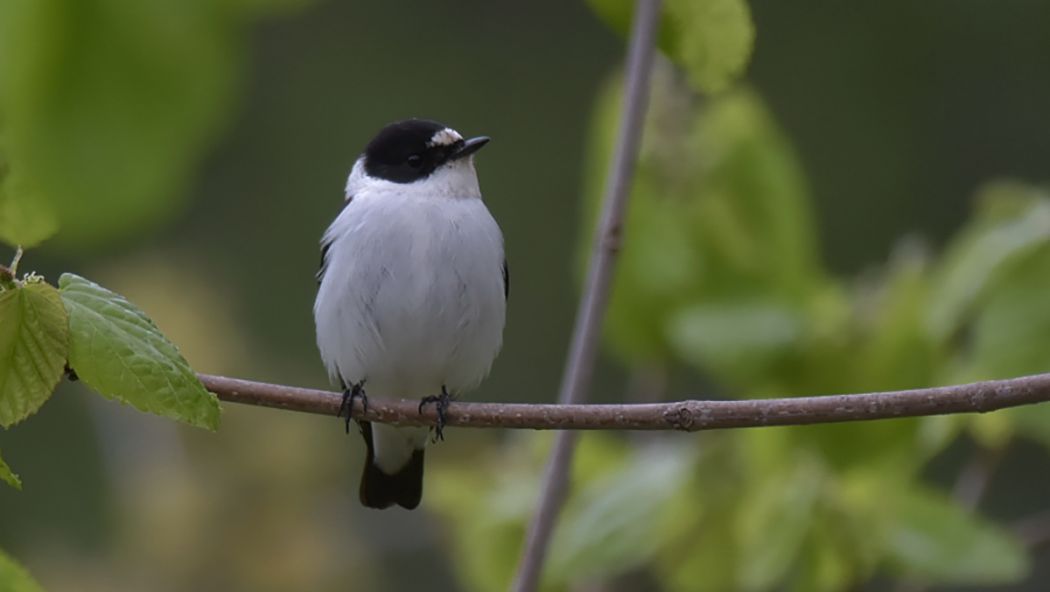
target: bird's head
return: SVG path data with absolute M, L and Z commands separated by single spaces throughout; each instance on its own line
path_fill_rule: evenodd
M 369 179 L 423 187 L 436 193 L 470 197 L 479 194 L 472 155 L 489 142 L 489 138 L 483 136 L 466 139 L 457 131 L 445 125 L 434 121 L 419 119 L 410 119 L 388 124 L 369 142 L 354 168 L 350 182 L 354 182 L 354 174 L 363 175 Z

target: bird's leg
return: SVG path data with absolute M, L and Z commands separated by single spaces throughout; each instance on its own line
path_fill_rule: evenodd
M 437 414 L 437 422 L 435 426 L 435 432 L 434 441 L 443 440 L 443 428 L 446 422 L 446 413 L 452 399 L 452 397 L 448 392 L 446 386 L 442 384 L 441 395 L 429 395 L 423 398 L 419 405 L 418 412 L 422 413 L 426 405 L 433 403 Z
M 368 404 L 368 400 L 363 387 L 364 381 L 353 384 L 348 390 L 344 385 L 342 401 L 336 417 L 343 417 L 345 411 L 346 425 L 346 433 L 349 433 L 352 416 L 353 403 L 355 399 L 361 399 L 363 410 L 367 413 Z

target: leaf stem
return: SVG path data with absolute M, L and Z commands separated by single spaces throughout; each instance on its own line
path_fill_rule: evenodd
M 14 256 L 10 265 L 9 272 L 12 277 L 12 279 L 17 277 L 18 267 L 24 253 L 22 246 L 17 246 Z

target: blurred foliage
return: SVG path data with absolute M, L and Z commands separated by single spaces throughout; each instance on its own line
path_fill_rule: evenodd
M 132 4 L 115 0 L 49 3 L 15 0 L 0 4 L 0 239 L 12 245 L 33 246 L 60 231 L 55 242 L 68 246 L 91 246 L 147 232 L 178 209 L 186 194 L 185 187 L 210 142 L 227 117 L 242 65 L 246 25 L 261 15 L 298 4 L 299 0 L 229 0 L 225 2 L 154 0 Z M 51 396 L 67 365 L 98 392 L 141 409 L 215 430 L 220 412 L 217 399 L 204 389 L 185 360 L 145 314 L 120 296 L 73 274 L 62 275 L 61 292 L 31 273 L 20 281 L 12 271 L 0 287 L 0 426 L 7 428 L 33 413 Z M 22 570 L 0 553 L 0 589 L 17 591 L 38 589 Z M 0 479 L 19 488 L 19 478 L 0 460 Z
M 659 69 L 606 334 L 608 349 L 628 371 L 705 377 L 726 396 L 753 397 L 900 388 L 1043 371 L 1050 356 L 1048 198 L 1044 190 L 1018 182 L 991 183 L 979 193 L 974 216 L 937 257 L 919 241 L 903 241 L 883 267 L 848 280 L 832 276 L 820 259 L 810 184 L 795 151 L 757 90 L 731 84 L 751 57 L 755 25 L 744 0 L 666 0 L 660 47 L 680 70 Z M 288 205 L 288 197 L 333 193 L 361 134 L 398 110 L 424 108 L 490 119 L 509 137 L 502 187 L 495 158 L 485 183 L 526 199 L 490 202 L 502 223 L 525 276 L 511 323 L 502 364 L 518 364 L 487 384 L 528 385 L 528 397 L 548 378 L 536 360 L 558 349 L 535 335 L 564 324 L 551 264 L 564 242 L 514 240 L 569 220 L 553 179 L 570 176 L 577 112 L 565 105 L 566 88 L 589 89 L 588 71 L 576 59 L 605 50 L 563 13 L 512 13 L 517 39 L 482 18 L 490 8 L 413 5 L 411 20 L 399 4 L 370 21 L 367 5 L 315 15 L 312 25 L 261 51 L 279 71 L 262 80 L 256 113 L 219 168 L 242 166 L 202 191 L 201 221 L 134 264 L 106 262 L 121 290 L 173 330 L 194 365 L 252 362 L 250 372 L 295 377 L 313 349 L 277 330 L 266 350 L 259 336 L 274 327 L 307 327 L 310 269 L 296 282 L 290 266 L 313 260 L 323 206 Z M 56 422 L 38 450 L 5 447 L 14 454 L 54 453 L 46 468 L 15 456 L 21 474 L 48 477 L 29 498 L 45 500 L 14 529 L 19 555 L 56 589 L 345 589 L 347 578 L 368 589 L 419 573 L 429 587 L 450 569 L 472 590 L 505 588 L 535 502 L 550 435 L 516 434 L 457 456 L 444 449 L 429 460 L 427 501 L 449 528 L 428 534 L 426 515 L 356 514 L 346 470 L 321 418 L 241 409 L 215 434 L 194 435 L 142 416 L 114 423 L 122 409 L 109 409 L 32 420 Z M 549 590 L 638 578 L 668 590 L 846 590 L 877 575 L 944 585 L 1014 582 L 1029 570 L 1028 556 L 1013 537 L 919 478 L 932 458 L 965 433 L 995 451 L 1020 438 L 1050 446 L 1050 406 L 984 415 L 695 435 L 583 435 L 573 474 L 574 491 L 555 536 L 545 577 Z M 248 24 L 301 0 L 11 1 L 0 3 L 0 240 L 31 246 L 55 234 L 53 253 L 159 235 L 158 225 L 179 213 L 195 174 L 228 124 L 244 68 Z M 214 427 L 218 408 L 188 380 L 189 398 L 142 399 L 120 379 L 154 381 L 158 365 L 186 379 L 187 364 L 140 311 L 114 293 L 67 275 L 61 296 L 73 316 L 72 358 L 96 329 L 116 356 L 154 349 L 168 357 L 105 369 L 81 358 L 84 382 L 144 409 Z M 879 69 L 949 85 L 908 70 L 929 48 L 902 38 L 873 44 L 878 62 L 849 49 L 848 13 L 823 10 L 779 25 L 790 34 L 768 56 L 808 42 L 853 75 L 879 82 Z M 885 124 L 913 84 L 894 84 L 890 101 L 845 76 L 819 89 L 795 81 L 819 65 L 772 61 L 806 105 L 838 89 L 861 89 L 846 102 L 868 122 L 848 146 L 820 139 L 848 159 L 850 183 L 866 147 L 927 167 Z M 616 123 L 618 84 L 613 80 L 598 96 L 591 125 L 580 253 L 589 239 Z M 0 293 L 0 352 L 25 360 L 24 319 L 54 300 L 53 287 L 27 281 Z M 1000 105 L 995 121 L 1014 110 L 993 101 L 1025 94 L 982 82 L 936 108 Z M 89 516 L 110 529 L 87 550 L 71 546 L 66 516 Z M 919 37 L 936 46 L 935 26 L 961 26 L 949 18 L 904 18 L 898 5 L 888 10 L 895 34 L 915 22 Z M 629 0 L 588 0 L 601 19 L 623 35 L 631 19 Z M 979 79 L 969 68 L 1013 43 L 972 43 L 968 21 L 966 44 L 981 55 L 947 56 L 966 67 L 965 83 Z M 39 590 L 20 567 L 0 552 L 0 590 Z M 842 122 L 817 108 L 804 128 L 819 136 Z M 18 416 L 44 402 L 33 388 L 19 389 Z M 525 161 L 547 172 L 541 192 L 520 171 Z M 823 19 L 834 21 L 832 40 L 804 34 Z M 953 137 L 903 120 L 914 136 Z M 245 309 L 257 309 L 255 334 L 243 330 Z M 52 356 L 31 383 L 56 377 Z M 428 569 L 404 570 L 424 547 Z M 10 378 L 0 380 L 0 408 L 9 405 Z M 361 93 L 360 80 L 371 76 L 382 92 Z M 80 396 L 60 397 L 52 405 L 84 405 Z M 858 208 L 856 196 L 833 193 L 837 202 Z M 451 540 L 454 553 L 436 553 L 441 536 Z M 0 481 L 19 483 L 0 459 Z M 575 55 L 568 38 L 590 49 Z M 892 179 L 909 168 L 878 172 Z M 566 143 L 551 151 L 552 133 Z
M 664 359 L 684 341 L 698 349 L 729 354 L 747 374 L 752 364 L 770 360 L 776 350 L 787 350 L 798 337 L 803 311 L 825 289 L 817 261 L 814 229 L 807 203 L 807 188 L 799 167 L 755 95 L 745 90 L 736 90 L 711 103 L 699 116 L 694 115 L 697 99 L 675 87 L 670 70 L 658 68 L 649 115 L 648 138 L 658 133 L 659 141 L 645 140 L 632 196 L 628 218 L 631 234 L 646 237 L 622 253 L 607 324 L 612 347 L 628 358 Z M 604 166 L 609 160 L 618 106 L 617 82 L 611 83 L 601 95 L 595 114 L 586 190 L 589 221 L 596 216 Z M 704 325 L 719 322 L 726 329 L 713 335 Z M 673 340 L 666 337 L 669 323 L 677 329 Z M 739 350 L 747 351 L 751 359 L 736 357 Z M 758 331 L 748 330 L 749 325 L 761 325 Z
M 15 489 L 21 489 L 21 482 L 19 478 L 3 460 L 2 456 L 0 456 L 0 479 Z
M 800 164 L 759 97 L 743 85 L 716 96 L 697 96 L 678 71 L 665 66 L 657 71 L 607 324 L 607 344 L 627 369 L 691 369 L 707 376 L 734 398 L 886 390 L 1035 373 L 1050 368 L 1050 194 L 1019 182 L 993 182 L 979 193 L 974 218 L 936 259 L 916 240 L 903 241 L 885 266 L 848 282 L 830 275 L 819 260 L 808 186 Z M 628 577 L 640 568 L 667 590 L 846 590 L 883 573 L 926 584 L 999 584 L 1018 581 L 1030 571 L 1028 553 L 1014 536 L 921 482 L 920 470 L 965 430 L 997 450 L 1017 435 L 1048 441 L 1050 415 L 1040 407 L 1015 412 L 705 434 L 688 446 L 670 446 L 671 436 L 634 448 L 608 436 L 586 436 L 578 453 L 573 495 L 558 526 L 544 578 L 548 590 L 570 589 L 593 578 Z M 509 581 L 531 500 L 521 492 L 539 489 L 538 461 L 503 449 L 492 454 L 501 461 L 500 484 L 486 487 L 460 473 L 438 475 L 441 493 L 431 499 L 452 526 L 472 589 L 499 589 Z M 603 176 L 617 124 L 619 80 L 612 81 L 600 95 L 595 108 L 586 190 L 586 216 L 579 243 L 581 261 L 589 249 Z
M 36 582 L 25 569 L 2 551 L 0 551 L 0 592 L 42 592 L 42 588 Z
M 699 91 L 718 91 L 727 87 L 735 77 L 742 73 L 749 60 L 754 40 L 754 27 L 746 0 L 666 0 L 663 7 L 658 38 L 660 49 L 670 58 L 681 65 L 690 82 Z M 627 37 L 635 4 L 632 0 L 586 0 L 598 17 L 623 36 Z
M 974 520 L 968 511 L 943 494 L 913 487 L 898 497 L 891 513 L 893 520 L 888 530 L 888 560 L 893 568 L 905 575 L 949 584 L 976 585 L 1019 580 L 1028 569 L 1027 554 L 1021 543 L 1004 530 L 985 522 Z
M 255 17 L 299 2 L 292 0 L 231 0 L 226 3 L 153 1 L 131 5 L 111 0 L 46 4 L 17 0 L 0 4 L 0 239 L 14 245 L 33 246 L 61 228 L 60 242 L 80 245 L 118 239 L 131 231 L 142 233 L 170 213 L 203 149 L 225 115 L 242 57 L 243 27 Z M 32 273 L 19 282 L 13 269 L 0 288 L 0 424 L 5 429 L 34 413 L 51 395 L 68 365 L 96 391 L 144 410 L 215 430 L 220 412 L 217 398 L 205 390 L 181 355 L 146 315 L 120 296 L 73 274 L 62 275 L 59 291 Z M 19 483 L 4 464 L 4 481 Z
M 58 2 L 12 0 L 0 3 L 0 238 L 11 244 L 34 245 L 61 228 L 55 240 L 68 245 L 89 245 L 147 233 L 181 207 L 190 175 L 229 113 L 242 64 L 245 27 L 261 14 L 299 4 L 303 0 L 151 0 L 130 3 L 119 0 L 65 0 Z
M 217 397 L 205 389 L 178 350 L 143 312 L 119 295 L 71 273 L 61 275 L 58 290 L 33 272 L 17 279 L 17 268 L 23 253 L 18 250 L 11 267 L 0 270 L 0 428 L 8 428 L 36 412 L 52 395 L 67 369 L 102 395 L 129 404 L 141 410 L 214 430 L 219 426 L 220 410 Z M 10 579 L 10 587 L 0 587 L 0 591 L 32 589 L 33 583 L 0 553 L 0 586 Z M 15 489 L 23 488 L 20 478 L 0 458 L 0 479 Z
M 1004 285 L 1000 277 L 1018 258 L 1045 245 L 1050 239 L 1050 208 L 1041 192 L 1017 183 L 1001 182 L 989 186 L 978 196 L 975 217 L 959 234 L 949 247 L 934 282 L 927 325 L 930 333 L 939 340 L 950 339 L 972 316 L 977 303 L 993 289 Z

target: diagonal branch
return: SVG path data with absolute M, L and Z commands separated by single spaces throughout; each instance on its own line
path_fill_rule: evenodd
M 627 50 L 623 102 L 615 148 L 609 165 L 602 203 L 602 209 L 588 265 L 588 272 L 577 311 L 574 329 L 559 392 L 559 404 L 575 404 L 585 402 L 589 392 L 603 322 L 620 245 L 622 226 L 639 151 L 650 86 L 649 82 L 660 18 L 661 0 L 636 0 Z M 564 430 L 557 436 L 545 470 L 544 483 L 538 506 L 528 527 L 522 554 L 512 586 L 514 592 L 532 592 L 538 588 L 543 565 L 555 523 L 567 496 L 569 476 L 576 444 L 576 433 Z
M 653 404 L 519 404 L 454 402 L 447 411 L 447 426 L 552 430 L 671 430 L 694 431 L 751 427 L 801 425 L 993 411 L 1018 406 L 1050 401 L 1050 373 L 1017 378 L 930 388 L 856 394 L 750 400 L 690 400 Z M 224 401 L 336 416 L 343 396 L 335 392 L 270 384 L 210 375 L 198 375 L 206 387 Z M 434 407 L 428 407 L 420 414 L 416 400 L 393 400 L 370 397 L 367 412 L 355 401 L 353 412 L 355 417 L 370 421 L 400 425 L 434 425 L 436 418 Z

